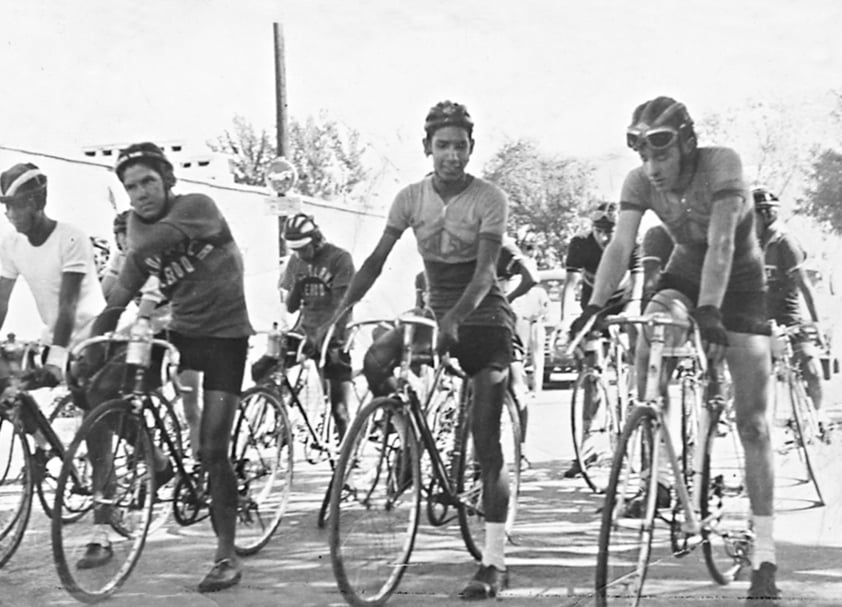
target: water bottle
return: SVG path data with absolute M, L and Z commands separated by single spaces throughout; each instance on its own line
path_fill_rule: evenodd
M 153 332 L 150 319 L 142 317 L 138 317 L 131 327 L 129 335 L 129 339 L 125 363 L 142 367 L 149 367 L 151 363 L 151 359 Z
M 266 356 L 277 359 L 281 358 L 282 342 L 282 333 L 278 327 L 278 322 L 273 322 L 272 327 L 267 338 L 267 343 Z

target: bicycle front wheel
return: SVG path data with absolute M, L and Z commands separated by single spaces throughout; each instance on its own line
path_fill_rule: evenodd
M 255 386 L 242 395 L 233 429 L 231 456 L 238 483 L 239 504 L 235 546 L 237 553 L 243 555 L 254 554 L 267 544 L 278 527 L 288 506 L 293 476 L 293 434 L 285 408 L 271 391 Z
M 603 494 L 607 486 L 611 467 L 612 458 L 620 431 L 606 385 L 600 374 L 592 369 L 586 369 L 580 374 L 575 382 L 571 398 L 571 427 L 575 457 L 583 478 L 592 491 Z
M 711 576 L 717 583 L 724 585 L 738 578 L 744 568 L 749 567 L 752 548 L 752 535 L 749 528 L 750 518 L 750 508 L 744 474 L 744 454 L 736 426 L 725 410 L 721 412 L 712 411 L 711 419 L 707 433 L 702 462 L 701 478 L 698 486 L 700 511 L 702 520 L 702 544 L 706 565 Z
M 365 405 L 354 419 L 343 442 L 333 475 L 329 517 L 330 547 L 333 570 L 340 591 L 349 603 L 356 606 L 384 604 L 397 587 L 406 567 L 413 549 L 420 515 L 421 490 L 419 449 L 413 425 L 404 404 L 394 398 L 380 397 Z
M 643 406 L 633 409 L 627 420 L 615 454 L 603 504 L 595 582 L 596 602 L 597 606 L 616 605 L 639 605 L 651 559 L 657 500 L 657 444 L 657 416 L 653 409 Z
M 32 461 L 26 437 L 20 424 L 0 414 L 0 568 L 13 556 L 23 537 L 30 517 L 33 490 Z
M 469 399 L 466 412 L 459 430 L 461 438 L 456 469 L 456 485 L 459 502 L 457 509 L 460 528 L 465 545 L 471 555 L 477 560 L 481 560 L 485 537 L 485 526 L 487 505 L 483 488 L 482 473 L 475 449 L 471 428 L 470 416 L 474 405 L 473 400 Z M 500 423 L 500 444 L 502 452 L 502 466 L 501 477 L 508 485 L 509 494 L 506 521 L 506 534 L 511 537 L 516 518 L 520 487 L 521 435 L 518 407 L 508 390 L 505 396 Z
M 105 402 L 90 412 L 68 448 L 58 479 L 51 531 L 53 554 L 59 577 L 66 590 L 79 601 L 94 602 L 107 598 L 127 579 L 140 557 L 152 517 L 155 492 L 155 462 L 153 446 L 142 418 L 128 401 L 118 399 Z M 68 524 L 59 514 L 71 510 L 76 502 L 71 497 L 81 495 L 88 496 L 88 506 L 73 523 Z M 89 473 L 83 473 L 79 468 L 80 461 Z

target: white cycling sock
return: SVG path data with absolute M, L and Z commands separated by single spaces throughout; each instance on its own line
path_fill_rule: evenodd
M 763 562 L 776 563 L 776 558 L 773 531 L 774 516 L 761 516 L 753 515 L 753 530 L 755 535 L 754 548 L 752 556 L 752 569 L 757 570 Z
M 500 571 L 505 571 L 504 547 L 506 538 L 505 523 L 485 522 L 485 546 L 483 552 L 482 564 L 485 566 L 493 566 Z

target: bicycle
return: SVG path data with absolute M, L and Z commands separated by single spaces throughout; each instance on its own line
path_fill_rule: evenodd
M 632 351 L 628 335 L 620 332 L 619 327 L 613 324 L 606 339 L 599 330 L 583 333 L 568 344 L 566 356 L 573 356 L 580 344 L 583 351 L 582 367 L 573 386 L 570 409 L 571 417 L 571 429 L 575 458 L 582 477 L 594 493 L 605 493 L 613 455 L 616 449 L 634 388 L 634 367 L 631 361 Z
M 603 322 L 608 325 L 634 324 L 651 332 L 645 396 L 629 413 L 614 458 L 602 511 L 595 584 L 596 605 L 638 605 L 644 596 L 643 589 L 652 568 L 673 557 L 684 557 L 701 544 L 708 573 L 719 584 L 731 583 L 748 566 L 753 546 L 748 500 L 743 477 L 743 453 L 736 430 L 728 415 L 726 398 L 712 377 L 695 323 L 656 313 L 642 316 L 609 316 Z M 683 377 L 693 390 L 681 391 L 691 402 L 681 406 L 682 439 L 688 443 L 679 451 L 673 441 L 673 432 L 666 422 L 664 401 L 659 392 L 663 363 L 666 357 L 689 360 Z M 666 457 L 674 484 L 667 507 L 658 492 L 659 478 L 665 471 L 660 463 L 661 456 Z M 665 331 L 668 326 L 687 332 L 688 340 L 678 346 L 666 346 Z M 655 530 L 666 526 L 669 541 L 654 541 Z M 697 402 L 704 393 L 704 404 Z
M 126 581 L 139 559 L 148 535 L 155 508 L 163 506 L 172 510 L 173 517 L 180 526 L 191 525 L 207 518 L 209 502 L 206 473 L 200 465 L 189 465 L 177 417 L 172 412 L 172 405 L 160 391 L 148 387 L 151 365 L 150 354 L 153 347 L 163 351 L 162 373 L 180 390 L 176 376 L 179 357 L 177 349 L 166 340 L 148 337 L 139 342 L 130 337 L 108 334 L 86 340 L 73 349 L 72 355 L 76 357 L 86 348 L 99 344 L 128 343 L 123 389 L 120 397 L 105 401 L 88 413 L 68 449 L 57 484 L 55 512 L 64 511 L 67 496 L 84 495 L 88 502 L 76 521 L 69 525 L 56 516 L 52 518 L 51 534 L 54 559 L 61 582 L 67 591 L 79 601 L 94 602 L 107 598 Z M 291 476 L 291 431 L 284 409 L 264 399 L 243 397 L 240 401 L 233 426 L 230 450 L 238 491 L 236 551 L 242 555 L 254 554 L 268 542 L 280 522 Z M 104 564 L 88 568 L 77 566 L 96 522 L 94 505 L 107 514 L 111 559 Z M 87 448 L 89 439 L 104 438 L 110 449 L 99 469 L 101 491 L 94 492 L 93 478 L 86 478 L 80 487 L 68 487 L 73 468 L 71 462 L 83 459 L 90 470 L 91 463 Z M 174 472 L 171 491 L 162 492 L 157 477 L 156 451 L 165 455 Z
M 473 558 L 480 559 L 484 540 L 484 520 L 480 471 L 474 455 L 470 427 L 472 401 L 469 381 L 462 382 L 450 440 L 445 438 L 453 412 L 452 405 L 434 406 L 434 399 L 448 400 L 446 382 L 454 373 L 447 358 L 440 359 L 429 350 L 420 353 L 413 337 L 420 328 L 429 332 L 432 344 L 436 343 L 437 326 L 434 320 L 406 313 L 398 318 L 397 323 L 402 330 L 403 342 L 397 389 L 393 395 L 375 398 L 360 410 L 349 429 L 341 448 L 334 473 L 329 518 L 331 560 L 337 584 L 346 601 L 353 605 L 383 605 L 396 589 L 411 557 L 419 524 L 422 493 L 426 496 L 428 520 L 437 527 L 453 520 L 450 509 L 454 509 L 464 543 Z M 510 479 L 510 499 L 506 525 L 509 533 L 516 517 L 520 480 L 520 432 L 518 408 L 513 390 L 508 386 L 501 421 L 501 444 L 503 448 L 504 468 Z M 422 405 L 412 368 L 421 363 L 432 364 L 434 371 L 432 384 Z M 436 435 L 431 428 L 427 414 L 439 425 Z M 430 461 L 422 471 L 422 455 Z M 440 451 L 442 442 L 452 443 Z
M 283 407 L 291 424 L 293 435 L 302 446 L 305 460 L 313 466 L 327 461 L 332 475 L 338 454 L 340 440 L 332 413 L 327 382 L 320 366 L 305 354 L 306 339 L 303 334 L 291 330 L 281 333 L 279 352 L 273 352 L 279 361 L 258 380 L 257 384 L 244 392 L 244 398 L 261 398 L 273 403 L 274 407 Z M 331 488 L 329 483 L 317 514 L 317 526 L 323 528 L 327 519 Z M 331 327 L 323 341 L 319 360 L 327 360 L 328 348 L 335 327 Z M 358 407 L 367 401 L 367 388 L 361 391 L 355 385 Z M 344 350 L 350 353 L 355 344 L 355 337 L 349 334 Z M 292 474 L 292 464 L 290 464 L 290 483 Z
M 815 408 L 807 392 L 799 360 L 795 354 L 792 341 L 803 333 L 800 326 L 788 326 L 778 325 L 773 322 L 773 371 L 775 379 L 774 400 L 774 418 L 777 425 L 783 425 L 785 439 L 776 450 L 783 455 L 795 449 L 805 469 L 807 478 L 802 481 L 812 485 L 817 497 L 816 506 L 825 505 L 818 477 L 814 468 L 814 463 L 826 444 L 830 442 L 830 428 L 822 426 L 819 422 Z

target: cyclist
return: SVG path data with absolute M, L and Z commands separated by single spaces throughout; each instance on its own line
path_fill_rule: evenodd
M 776 565 L 773 531 L 774 473 L 768 423 L 766 417 L 771 360 L 769 330 L 765 312 L 765 284 L 761 251 L 755 234 L 752 196 L 744 181 L 739 156 L 731 149 L 719 147 L 698 147 L 692 120 L 684 105 L 662 95 L 636 107 L 627 134 L 627 145 L 640 155 L 642 166 L 629 172 L 623 186 L 616 235 L 609 244 L 598 269 L 593 292 L 582 315 L 573 323 L 572 330 L 577 332 L 589 318 L 601 312 L 626 269 L 643 213 L 651 208 L 668 229 L 676 245 L 659 283 L 659 291 L 647 306 L 647 312 L 685 305 L 697 322 L 709 357 L 715 365 L 724 355 L 731 371 L 738 428 L 745 453 L 747 483 L 755 536 L 749 604 L 775 605 L 780 594 L 775 583 Z M 646 335 L 641 334 L 637 345 L 638 361 L 645 364 L 649 354 Z M 670 488 L 661 486 L 658 491 L 658 507 L 669 507 Z M 666 395 L 666 376 L 660 386 Z
M 128 217 L 128 253 L 116 282 L 107 299 L 107 306 L 95 323 L 94 335 L 114 329 L 121 313 L 151 275 L 157 276 L 162 293 L 173 303 L 169 339 L 179 349 L 181 369 L 203 372 L 203 406 L 201 416 L 200 460 L 209 477 L 212 522 L 218 539 L 213 566 L 197 587 L 200 592 L 217 591 L 237 584 L 242 577 L 241 565 L 234 548 L 238 499 L 236 478 L 229 457 L 230 434 L 241 388 L 251 329 L 245 301 L 242 258 L 225 219 L 212 199 L 202 194 L 175 194 L 172 189 L 176 181 L 172 164 L 156 144 L 145 142 L 130 145 L 119 153 L 115 171 L 130 197 L 132 211 Z M 76 566 L 97 567 L 109 561 L 112 554 L 107 534 L 101 533 L 88 546 L 87 561 Z M 107 398 L 103 382 L 88 390 L 89 400 Z M 109 514 L 104 509 L 94 514 L 99 523 Z
M 656 292 L 659 278 L 669 259 L 674 247 L 672 238 L 664 225 L 659 223 L 648 229 L 644 235 L 641 247 L 641 262 L 643 269 L 643 301 L 647 303 Z
M 354 275 L 355 270 L 351 255 L 345 250 L 326 241 L 321 231 L 310 215 L 297 214 L 288 218 L 285 225 L 284 238 L 293 253 L 286 266 L 280 285 L 287 309 L 291 314 L 300 311 L 297 326 L 305 335 L 313 351 L 318 352 L 321 346 L 321 340 L 317 335 L 319 327 L 335 313 Z M 349 422 L 349 406 L 353 398 L 352 370 L 350 354 L 344 350 L 347 323 L 351 320 L 349 313 L 339 318 L 327 351 L 327 360 L 322 362 L 325 377 L 327 381 L 331 410 L 340 440 L 344 436 Z
M 594 285 L 594 279 L 605 249 L 612 238 L 617 220 L 617 204 L 612 202 L 600 202 L 591 213 L 591 229 L 589 233 L 575 236 L 570 241 L 565 261 L 565 279 L 561 295 L 561 327 L 568 326 L 589 301 Z M 639 247 L 635 244 L 628 262 L 628 269 L 624 272 L 616 289 L 606 303 L 612 313 L 619 313 L 640 300 L 643 286 Z M 584 386 L 583 430 L 586 436 L 591 420 L 599 407 L 599 392 L 587 382 Z M 574 459 L 563 475 L 567 478 L 572 478 L 582 474 L 578 460 Z M 596 452 L 590 451 L 590 445 L 586 442 L 583 446 L 586 461 L 595 461 L 598 456 Z M 580 310 L 575 310 L 575 297 L 580 287 Z
M 46 213 L 48 177 L 33 163 L 16 164 L 0 174 L 0 201 L 6 208 L 6 216 L 16 231 L 6 235 L 0 243 L 0 328 L 4 324 L 12 292 L 19 276 L 28 284 L 44 327 L 40 341 L 48 345 L 44 368 L 56 383 L 62 381 L 67 367 L 69 347 L 89 336 L 95 318 L 105 303 L 97 276 L 91 239 L 75 226 L 52 219 Z M 49 448 L 41 432 L 35 432 L 36 451 L 35 456 L 38 461 L 45 461 L 46 457 L 40 450 Z M 0 384 L 6 384 L 12 370 L 4 359 L 0 358 Z
M 0 245 L 0 328 L 5 321 L 10 297 L 18 277 L 22 276 L 31 290 L 44 327 L 42 339 L 49 346 L 46 357 L 46 367 L 58 382 L 62 380 L 66 369 L 69 346 L 88 336 L 97 313 L 105 305 L 96 272 L 93 249 L 90 238 L 76 227 L 50 218 L 45 211 L 47 199 L 47 176 L 33 163 L 20 163 L 11 167 L 0 175 L 0 202 L 6 206 L 6 215 L 15 230 L 4 237 Z
M 505 530 L 509 491 L 500 443 L 500 422 L 512 352 L 514 314 L 496 278 L 495 269 L 505 231 L 508 208 L 506 195 L 494 185 L 468 174 L 465 169 L 474 147 L 473 121 L 464 105 L 444 100 L 432 107 L 425 118 L 423 146 L 425 154 L 432 158 L 433 172 L 420 181 L 401 189 L 391 206 L 384 233 L 354 278 L 343 301 L 343 307 L 359 301 L 375 282 L 395 244 L 406 229 L 413 228 L 429 284 L 429 301 L 440 326 L 440 349 L 449 349 L 472 380 L 475 400 L 472 430 L 482 472 L 484 510 L 486 514 L 486 537 L 481 566 L 473 578 L 460 592 L 463 599 L 493 598 L 508 583 L 504 556 Z M 365 373 L 373 394 L 380 395 L 390 393 L 389 379 L 400 356 L 400 332 L 393 331 L 377 339 L 365 356 Z
M 764 187 L 758 187 L 753 190 L 753 195 L 759 240 L 764 256 L 767 285 L 767 307 L 770 319 L 783 326 L 801 326 L 806 328 L 793 341 L 793 347 L 799 361 L 807 392 L 817 412 L 823 414 L 822 403 L 823 398 L 820 366 L 813 336 L 806 326 L 800 309 L 799 292 L 803 297 L 807 310 L 814 325 L 818 324 L 819 318 L 812 288 L 803 266 L 806 255 L 797 240 L 785 230 L 778 218 L 780 204 L 777 196 Z

